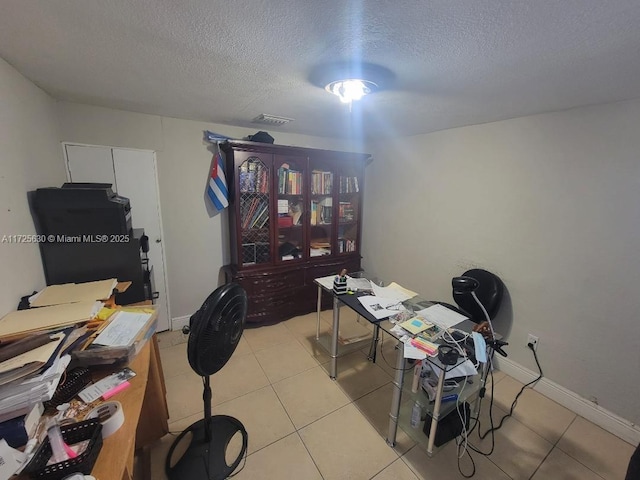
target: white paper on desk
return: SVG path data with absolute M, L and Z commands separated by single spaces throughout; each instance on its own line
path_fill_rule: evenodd
M 151 316 L 152 314 L 147 313 L 129 312 L 122 311 L 117 313 L 115 318 L 104 329 L 92 343 L 98 345 L 115 347 L 120 346 L 130 346 Z
M 4 421 L 16 416 L 16 412 L 20 412 L 26 414 L 35 403 L 47 401 L 51 399 L 60 381 L 61 377 L 70 361 L 70 355 L 65 355 L 55 360 L 53 365 L 41 375 L 35 376 L 23 381 L 17 381 L 4 386 L 0 391 L 0 421 Z
M 444 329 L 448 329 L 469 318 L 456 312 L 440 304 L 436 304 L 434 305 L 419 311 L 417 313 L 430 322 Z
M 404 343 L 404 358 L 409 359 L 416 359 L 420 360 L 425 359 L 427 355 L 424 351 L 417 348 L 413 346 L 409 343 Z
M 9 446 L 5 439 L 0 439 L 0 480 L 4 480 L 8 479 L 19 470 L 26 459 L 26 454 Z
M 332 290 L 333 286 L 333 282 L 336 276 L 334 275 L 330 275 L 330 276 L 315 278 L 315 282 L 319 283 L 324 289 L 328 290 Z
M 393 282 L 386 287 L 381 287 L 371 283 L 372 290 L 376 296 L 382 297 L 386 299 L 390 299 L 402 302 L 417 295 L 418 294 L 405 288 L 401 286 L 395 282 Z
M 347 289 L 354 291 L 367 291 L 372 289 L 372 284 L 369 279 L 363 278 L 354 278 L 347 275 Z
M 379 320 L 399 313 L 399 311 L 406 310 L 398 300 L 393 299 L 383 298 L 376 296 L 367 295 L 358 297 L 358 299 L 365 309 L 377 319 Z
M 447 371 L 445 375 L 445 379 L 467 376 L 472 376 L 478 374 L 477 370 L 471 361 L 467 359 L 459 365 Z M 430 364 L 435 373 L 439 376 L 442 370 L 442 366 L 436 357 Z
M 346 275 L 347 279 L 347 285 L 348 289 L 355 291 L 371 290 L 372 284 L 368 279 L 364 278 L 356 278 Z M 332 275 L 313 279 L 318 283 L 324 288 L 328 290 L 333 290 L 333 282 L 337 275 Z

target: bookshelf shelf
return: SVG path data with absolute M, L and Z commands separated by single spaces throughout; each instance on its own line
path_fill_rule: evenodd
M 364 183 L 364 167 L 370 155 L 239 141 L 229 141 L 220 145 L 226 157 L 228 187 L 230 192 L 229 225 L 231 263 L 223 268 L 226 280 L 240 283 L 247 291 L 249 298 L 248 322 L 271 323 L 316 310 L 316 289 L 312 279 L 336 273 L 345 268 L 349 271 L 361 271 L 360 262 L 362 191 Z M 330 302 L 323 307 L 330 308 Z

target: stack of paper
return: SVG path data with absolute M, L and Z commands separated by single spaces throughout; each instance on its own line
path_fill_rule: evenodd
M 72 303 L 59 305 L 15 311 L 8 314 L 0 320 L 0 340 L 19 337 L 33 332 L 51 330 L 56 328 L 74 324 L 89 320 L 95 316 L 102 306 L 102 303 L 93 301 Z
M 22 414 L 36 403 L 50 400 L 56 389 L 63 373 L 70 361 L 70 356 L 66 355 L 61 357 L 60 354 L 67 338 L 69 330 L 65 330 L 51 335 L 50 342 L 0 363 L 0 377 L 3 383 L 0 387 L 0 421 L 15 417 Z M 32 366 L 28 374 L 22 374 L 27 366 Z
M 22 414 L 38 402 L 43 402 L 51 399 L 70 360 L 70 356 L 66 355 L 59 358 L 55 358 L 52 365 L 41 374 L 29 377 L 3 386 L 0 390 L 0 422 Z
M 107 300 L 112 294 L 117 284 L 117 279 L 109 279 L 82 283 L 75 283 L 56 285 L 51 285 L 29 298 L 31 307 L 39 307 L 81 302 L 95 301 L 100 300 Z
M 143 330 L 149 320 L 153 315 L 149 313 L 139 312 L 119 311 L 106 327 L 93 342 L 94 345 L 98 345 L 114 347 L 128 346 L 132 344 Z
M 4 361 L 0 363 L 0 385 L 4 385 L 38 371 L 48 363 L 58 348 L 64 337 L 63 333 L 53 336 L 50 342 Z
M 434 305 L 417 312 L 421 317 L 445 330 L 448 329 L 469 318 L 467 317 L 439 304 Z
M 401 286 L 395 282 L 393 282 L 386 287 L 378 286 L 372 283 L 371 285 L 373 292 L 375 295 L 386 299 L 390 299 L 402 302 L 414 297 L 418 294 Z

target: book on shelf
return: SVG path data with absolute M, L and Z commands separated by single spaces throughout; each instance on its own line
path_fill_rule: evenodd
M 290 227 L 293 225 L 293 221 L 292 217 L 286 214 L 280 214 L 278 217 L 278 226 L 281 228 L 285 228 Z
M 288 214 L 289 210 L 289 203 L 287 199 L 278 199 L 277 206 L 277 213 L 280 214 Z
M 312 194 L 318 195 L 319 194 L 332 194 L 333 174 L 334 173 L 325 171 L 313 170 L 312 173 Z
M 269 189 L 268 182 L 268 169 L 258 158 L 250 158 L 241 165 L 239 171 L 239 179 L 240 191 L 243 193 L 268 193 Z
M 356 250 L 356 241 L 354 240 L 347 239 L 343 238 L 339 238 L 338 241 L 338 249 L 339 253 L 355 252 Z
M 332 222 L 332 216 L 333 208 L 330 206 L 322 206 L 321 217 L 321 219 L 320 223 L 323 224 L 328 224 Z
M 303 180 L 302 172 L 290 168 L 288 164 L 283 164 L 278 170 L 278 194 L 285 194 L 298 195 L 302 194 Z
M 332 197 L 325 197 L 318 201 L 316 209 L 316 224 L 328 224 L 332 222 L 332 214 L 333 210 L 332 201 Z
M 246 214 L 243 217 L 241 224 L 242 229 L 257 228 L 263 228 L 263 227 L 268 219 L 269 206 L 267 200 L 256 197 L 252 199 L 246 210 Z
M 314 200 L 311 201 L 310 214 L 310 224 L 313 225 L 317 225 L 318 221 L 317 215 L 318 209 L 318 202 Z
M 341 201 L 339 204 L 339 218 L 341 222 L 353 222 L 355 219 L 355 210 L 351 202 Z
M 265 201 L 259 205 L 250 223 L 249 228 L 263 228 L 265 224 L 268 219 L 268 205 Z
M 339 190 L 341 194 L 348 193 L 358 193 L 359 191 L 358 181 L 357 177 L 351 176 L 342 177 L 341 175 L 339 183 Z
M 243 215 L 241 223 L 242 230 L 248 228 L 250 222 L 253 217 L 259 201 L 257 198 L 252 198 L 247 207 L 243 211 Z

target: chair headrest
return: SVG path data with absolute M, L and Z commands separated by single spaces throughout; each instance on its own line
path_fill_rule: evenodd
M 465 272 L 462 276 L 475 279 L 479 284 L 475 292 L 478 299 L 487 311 L 490 318 L 494 319 L 498 312 L 501 304 L 503 294 L 504 286 L 500 278 L 494 274 L 482 269 L 472 269 Z M 462 310 L 466 312 L 475 323 L 480 323 L 485 320 L 484 314 L 474 299 L 470 292 L 454 292 L 453 295 L 454 300 Z

